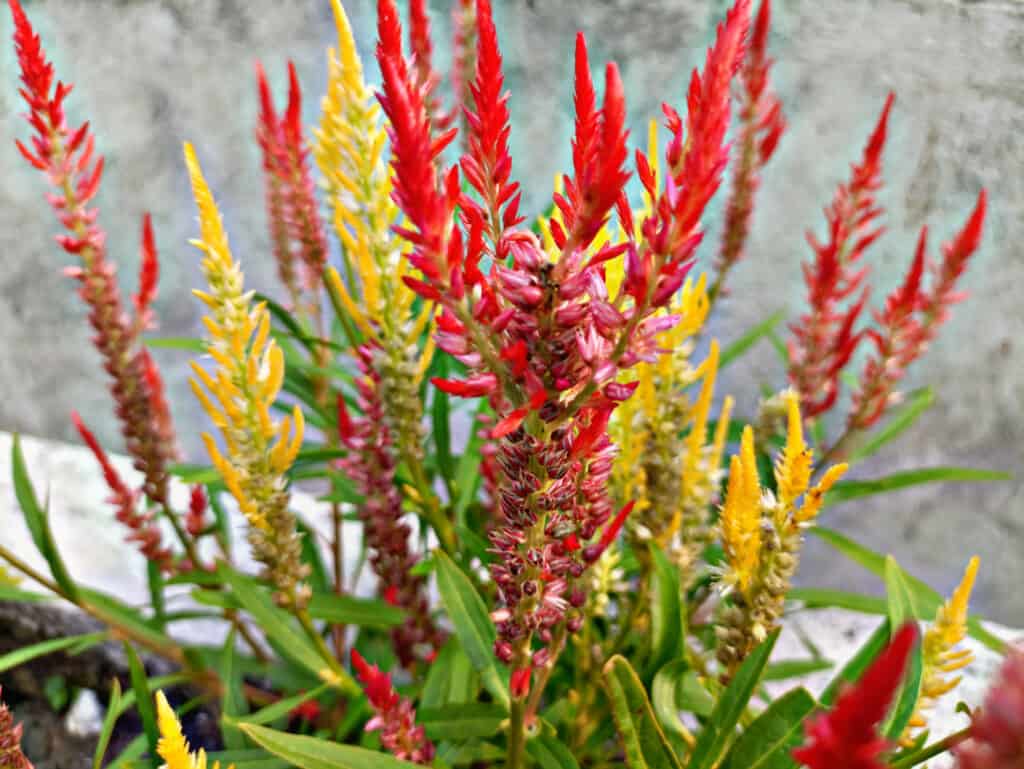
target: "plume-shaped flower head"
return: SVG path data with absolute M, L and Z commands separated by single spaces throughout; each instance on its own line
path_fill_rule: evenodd
M 190 751 L 188 743 L 183 734 L 181 724 L 162 691 L 158 691 L 155 696 L 157 712 L 157 724 L 160 736 L 157 747 L 157 753 L 164 761 L 164 769 L 207 769 L 208 765 L 207 757 L 204 748 L 194 753 Z M 208 769 L 219 769 L 221 762 L 215 760 Z M 232 764 L 228 769 L 234 769 Z
M 729 566 L 728 578 L 745 594 L 750 588 L 760 565 L 762 497 L 755 456 L 753 430 L 748 424 L 742 435 L 740 453 L 731 458 L 729 475 L 725 499 L 721 514 L 721 524 L 723 545 Z
M 370 665 L 357 650 L 353 649 L 351 655 L 353 668 L 375 712 L 375 716 L 365 725 L 368 731 L 379 730 L 382 745 L 398 759 L 428 765 L 432 762 L 435 751 L 434 744 L 426 737 L 423 727 L 415 724 L 416 712 L 409 700 L 400 696 L 393 686 L 390 675 L 384 673 L 375 665 Z
M 0 769 L 33 769 L 33 766 L 21 750 L 22 725 L 14 723 L 13 716 L 4 702 L 0 698 Z
M 804 745 L 793 752 L 793 757 L 809 769 L 887 769 L 880 757 L 891 745 L 878 733 L 878 726 L 886 715 L 893 698 L 901 683 L 908 659 L 918 639 L 917 625 L 909 624 L 901 628 L 856 684 L 851 685 L 841 694 L 831 710 L 811 718 L 806 727 L 807 738 Z
M 1018 769 L 1024 765 L 1024 648 L 1018 646 L 1009 650 L 999 672 L 996 676 L 983 704 L 972 720 L 969 739 L 955 748 L 956 769 Z

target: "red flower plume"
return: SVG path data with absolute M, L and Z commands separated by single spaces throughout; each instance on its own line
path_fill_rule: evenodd
M 885 769 L 886 765 L 879 759 L 879 755 L 889 748 L 889 744 L 876 729 L 887 713 L 892 699 L 901 683 L 909 656 L 918 639 L 918 630 L 915 624 L 906 624 L 893 638 L 889 645 L 878 657 L 857 683 L 841 694 L 832 710 L 815 717 L 806 725 L 807 739 L 804 746 L 793 751 L 793 757 L 810 769 Z

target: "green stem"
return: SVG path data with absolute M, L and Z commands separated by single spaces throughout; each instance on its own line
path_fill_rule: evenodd
M 892 763 L 890 769 L 904 769 L 912 767 L 946 752 L 970 736 L 971 727 L 967 727 L 944 738 L 920 750 Z
M 511 703 L 506 769 L 522 769 L 525 751 L 526 731 L 526 700 L 521 698 L 514 698 Z

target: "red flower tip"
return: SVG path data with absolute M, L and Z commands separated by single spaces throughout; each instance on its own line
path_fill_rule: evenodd
M 301 703 L 292 709 L 290 713 L 291 716 L 305 721 L 311 723 L 315 722 L 321 713 L 321 709 L 319 703 L 315 700 L 310 700 Z
M 375 665 L 370 665 L 356 649 L 351 650 L 351 661 L 358 678 L 363 685 L 366 694 L 372 705 L 379 710 L 387 710 L 395 705 L 399 699 L 397 692 L 393 688 L 389 674 L 385 674 Z
M 531 682 L 532 669 L 529 667 L 517 669 L 513 671 L 510 677 L 510 692 L 513 698 L 518 699 L 525 698 L 529 693 Z
M 289 95 L 288 104 L 283 123 L 284 128 L 288 141 L 294 148 L 301 145 L 303 137 L 301 118 L 301 88 L 294 62 L 289 60 L 288 64 L 289 80 Z
M 159 273 L 159 263 L 150 213 L 146 213 L 143 218 L 141 245 L 141 261 L 138 293 L 133 297 L 137 315 L 141 324 L 148 325 L 148 310 L 149 306 L 156 296 Z
M 398 587 L 394 585 L 390 585 L 383 591 L 383 598 L 385 602 L 392 606 L 399 606 L 399 594 Z
M 497 378 L 492 374 L 481 374 L 472 376 L 465 380 L 451 380 L 438 377 L 431 378 L 431 383 L 440 390 L 448 394 L 466 398 L 488 395 L 496 390 L 498 382 Z
M 196 485 L 191 488 L 189 508 L 186 520 L 186 529 L 191 536 L 197 537 L 204 531 L 206 524 L 205 517 L 208 501 L 202 485 Z
M 346 402 L 343 395 L 339 393 L 336 398 L 336 425 L 340 439 L 346 443 L 350 442 L 354 434 L 354 424 L 348 411 Z
M 918 639 L 918 630 L 916 624 L 908 623 L 892 639 L 890 643 L 856 684 L 848 688 L 841 694 L 832 710 L 809 721 L 807 725 L 807 741 L 804 746 L 793 751 L 792 756 L 810 769 L 886 769 L 878 757 L 890 744 L 877 732 L 877 726 L 885 716 L 894 695 L 901 683 L 908 659 Z

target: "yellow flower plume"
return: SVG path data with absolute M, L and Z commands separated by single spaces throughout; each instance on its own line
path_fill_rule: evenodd
M 177 717 L 162 691 L 158 691 L 155 696 L 157 712 L 157 725 L 160 736 L 157 747 L 157 752 L 164 761 L 164 769 L 207 769 L 207 756 L 202 748 L 196 753 L 191 753 Z M 214 762 L 209 769 L 219 769 L 219 762 Z
M 204 255 L 201 265 L 209 290 L 194 292 L 210 310 L 203 320 L 208 335 L 207 352 L 216 365 L 210 372 L 193 360 L 190 387 L 224 438 L 225 448 L 222 452 L 211 434 L 202 435 L 213 464 L 251 525 L 250 539 L 256 558 L 266 565 L 269 579 L 279 589 L 279 599 L 287 604 L 298 599 L 303 571 L 294 517 L 289 513 L 286 476 L 302 445 L 305 418 L 297 405 L 290 416 L 277 420 L 270 413 L 284 381 L 284 354 L 270 335 L 270 317 L 264 303 L 252 304 L 252 292 L 245 292 L 241 267 L 232 257 L 221 218 L 192 146 L 185 144 L 185 158 L 199 215 L 201 239 L 191 241 Z
M 790 508 L 798 497 L 806 492 L 810 479 L 812 467 L 812 452 L 806 445 L 804 441 L 801 416 L 799 408 L 799 396 L 790 390 L 786 395 L 788 425 L 786 445 L 776 464 L 775 473 L 779 498 L 784 508 Z
M 748 425 L 743 432 L 740 454 L 732 456 L 725 500 L 721 515 L 721 525 L 723 545 L 730 569 L 729 580 L 737 585 L 745 595 L 749 590 L 760 565 L 762 498 L 757 471 L 752 428 Z
M 923 669 L 921 692 L 917 710 L 911 720 L 903 740 L 908 742 L 912 731 L 927 726 L 926 711 L 932 707 L 937 700 L 956 687 L 961 682 L 961 676 L 952 674 L 964 668 L 973 661 L 974 655 L 970 650 L 957 648 L 967 634 L 968 606 L 979 566 L 979 559 L 976 555 L 970 559 L 962 579 L 947 602 L 940 607 L 934 622 L 925 633 L 922 643 Z

